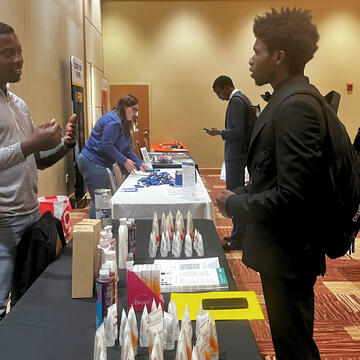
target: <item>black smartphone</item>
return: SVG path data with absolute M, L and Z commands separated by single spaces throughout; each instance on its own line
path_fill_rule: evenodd
M 208 128 L 203 128 L 204 130 L 208 132 L 210 129 Z
M 240 298 L 216 298 L 202 299 L 202 304 L 203 310 L 216 310 L 237 309 L 243 309 L 248 308 L 248 303 L 247 299 L 243 297 L 238 297 Z

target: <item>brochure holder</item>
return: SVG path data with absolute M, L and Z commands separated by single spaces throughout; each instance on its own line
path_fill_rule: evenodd
M 143 157 L 144 162 L 147 167 L 147 168 L 152 169 L 153 169 L 152 163 L 147 150 L 146 147 L 141 147 L 143 148 L 140 148 L 141 153 Z
M 142 312 L 145 304 L 149 313 L 151 310 L 153 299 L 155 299 L 156 307 L 160 303 L 163 310 L 164 310 L 164 300 L 161 294 L 160 298 L 148 287 L 144 281 L 137 276 L 135 272 L 127 270 L 127 278 L 128 300 L 128 311 L 132 305 L 136 313 L 137 312 Z
M 196 200 L 196 169 L 195 164 L 192 160 L 188 160 L 186 161 L 182 161 L 182 176 L 183 190 L 183 194 L 184 198 L 192 200 Z

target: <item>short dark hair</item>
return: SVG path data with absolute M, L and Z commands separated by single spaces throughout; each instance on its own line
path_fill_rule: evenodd
M 120 118 L 122 123 L 122 127 L 125 132 L 129 132 L 130 130 L 131 122 L 127 121 L 125 111 L 125 107 L 128 107 L 136 105 L 140 102 L 139 101 L 135 96 L 130 94 L 126 94 L 120 98 L 114 108 L 115 112 L 117 113 Z
M 0 34 L 7 34 L 14 33 L 14 29 L 11 26 L 4 23 L 0 22 Z
M 213 89 L 218 88 L 218 89 L 222 89 L 226 87 L 227 86 L 234 87 L 234 86 L 233 82 L 231 78 L 225 75 L 222 75 L 217 78 L 216 79 L 213 84 Z
M 291 74 L 303 72 L 306 63 L 311 59 L 318 48 L 317 44 L 319 37 L 317 27 L 311 22 L 312 18 L 310 10 L 297 9 L 297 8 L 282 7 L 280 11 L 273 9 L 262 16 L 256 16 L 254 23 L 253 30 L 255 37 L 264 42 L 270 52 L 277 50 L 283 50 L 289 64 L 289 70 Z

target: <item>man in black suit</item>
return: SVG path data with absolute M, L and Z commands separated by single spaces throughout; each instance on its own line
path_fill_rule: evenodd
M 221 130 L 213 127 L 205 131 L 212 136 L 220 135 L 225 142 L 225 156 L 226 182 L 226 189 L 232 190 L 240 186 L 244 185 L 246 161 L 246 156 L 250 139 L 250 135 L 248 130 L 249 126 L 249 106 L 251 106 L 250 100 L 235 87 L 231 78 L 222 74 L 214 81 L 213 90 L 220 100 L 228 101 L 225 119 L 225 129 Z M 243 240 L 245 227 L 233 218 L 233 229 L 230 237 L 224 237 L 225 241 L 223 245 L 224 250 L 234 250 L 243 248 Z
M 296 94 L 286 98 L 289 89 L 296 84 L 305 84 L 310 81 L 303 75 L 305 66 L 318 48 L 317 44 L 319 37 L 316 26 L 311 23 L 312 16 L 309 10 L 283 8 L 256 17 L 253 28 L 256 39 L 253 49 L 255 54 L 249 60 L 251 76 L 259 86 L 270 84 L 274 90 L 267 105 L 257 120 L 250 141 L 247 164 L 250 175 L 250 184 L 231 191 L 227 190 L 217 197 L 217 205 L 222 213 L 237 219 L 248 226 L 244 241 L 243 263 L 260 273 L 275 352 L 278 360 L 287 359 L 321 359 L 313 337 L 314 311 L 314 286 L 317 276 L 325 273 L 325 257 L 319 242 L 323 239 L 318 218 L 327 211 L 322 206 L 323 181 L 325 174 L 322 124 L 326 123 L 321 106 L 316 98 L 306 94 Z

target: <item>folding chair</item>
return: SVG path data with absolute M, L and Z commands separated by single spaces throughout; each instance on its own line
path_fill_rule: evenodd
M 114 195 L 118 187 L 117 188 L 117 184 L 115 184 L 115 180 L 112 172 L 109 168 L 106 168 L 107 174 L 108 179 L 110 188 L 113 195 Z
M 114 176 L 117 187 L 118 188 L 120 187 L 124 180 L 124 176 L 121 171 L 120 166 L 119 167 L 118 163 L 114 163 L 112 167 L 113 176 Z

